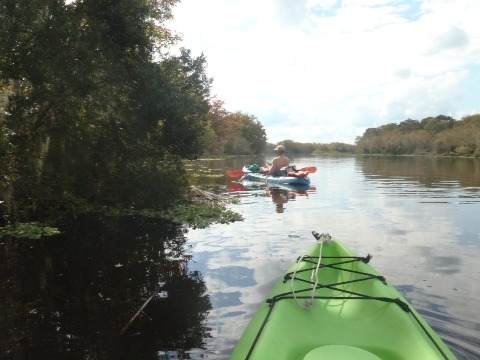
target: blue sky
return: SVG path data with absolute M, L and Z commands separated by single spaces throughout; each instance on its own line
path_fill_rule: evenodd
M 419 120 L 429 116 L 446 115 L 459 119 L 466 115 L 480 113 L 480 0 L 412 0 L 408 1 L 388 0 L 182 0 L 174 11 L 174 20 L 169 26 L 184 38 L 179 45 L 191 49 L 194 56 L 204 53 L 208 63 L 208 75 L 214 79 L 212 93 L 225 102 L 225 108 L 232 112 L 239 111 L 255 115 L 265 128 L 269 142 L 277 142 L 287 139 L 303 142 L 327 143 L 337 141 L 351 143 L 368 128 L 394 122 L 398 123 L 408 118 Z

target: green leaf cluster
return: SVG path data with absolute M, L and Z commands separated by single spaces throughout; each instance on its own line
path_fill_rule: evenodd
M 10 224 L 4 227 L 0 227 L 0 238 L 7 237 L 23 238 L 31 240 L 35 240 L 39 239 L 43 236 L 50 236 L 57 235 L 60 233 L 58 229 L 53 227 L 47 226 L 43 224 L 36 222 L 30 222 L 26 223 L 20 223 Z
M 222 205 L 202 202 L 197 202 L 193 204 L 181 205 L 173 207 L 163 213 L 163 217 L 177 223 L 186 225 L 193 228 L 205 228 L 214 223 L 226 224 L 237 221 L 243 221 L 243 217 L 239 214 L 226 208 Z

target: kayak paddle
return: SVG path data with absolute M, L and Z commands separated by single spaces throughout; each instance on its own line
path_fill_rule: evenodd
M 313 166 L 309 167 L 305 167 L 300 169 L 298 169 L 298 171 L 302 171 L 311 173 L 315 173 L 317 171 L 317 167 Z
M 240 177 L 247 173 L 241 170 L 227 170 L 227 176 L 232 177 Z

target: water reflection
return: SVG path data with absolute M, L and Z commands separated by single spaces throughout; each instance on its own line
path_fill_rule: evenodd
M 246 180 L 239 181 L 232 181 L 227 186 L 227 191 L 232 192 L 239 192 L 247 195 L 252 191 L 256 191 L 265 196 L 270 198 L 275 205 L 276 213 L 282 213 L 285 211 L 285 205 L 290 201 L 296 200 L 297 196 L 303 196 L 308 197 L 310 193 L 314 193 L 316 189 L 315 185 L 285 184 L 269 184 Z
M 204 281 L 200 272 L 187 269 L 191 257 L 185 253 L 186 237 L 181 228 L 170 223 L 139 219 L 95 219 L 81 217 L 64 225 L 66 232 L 64 236 L 44 239 L 40 241 L 4 240 L 0 244 L 0 291 L 2 295 L 0 303 L 0 359 L 80 358 L 157 359 L 159 352 L 173 351 L 178 358 L 189 358 L 191 349 L 202 348 L 210 334 L 204 323 L 211 304 Z
M 376 189 L 386 194 L 397 196 L 404 196 L 409 194 L 420 196 L 425 200 L 421 202 L 430 203 L 447 203 L 454 202 L 467 204 L 480 202 L 480 160 L 468 158 L 464 159 L 417 157 L 390 157 L 366 156 L 357 158 L 357 167 L 365 175 L 365 179 L 373 183 Z
M 276 212 L 279 213 L 283 213 L 284 211 L 284 204 L 285 204 L 290 200 L 295 200 L 296 194 L 295 196 L 295 192 L 286 190 L 287 189 L 274 188 L 270 188 L 269 190 L 269 194 L 272 200 L 276 205 Z
M 363 172 L 367 175 L 386 177 L 391 178 L 397 176 L 404 178 L 412 178 L 420 182 L 423 186 L 432 187 L 439 181 L 447 186 L 449 185 L 459 185 L 463 187 L 478 186 L 480 179 L 480 160 L 471 158 L 451 158 L 414 156 L 410 157 L 388 157 L 365 156 L 357 158 L 357 161 L 361 166 Z

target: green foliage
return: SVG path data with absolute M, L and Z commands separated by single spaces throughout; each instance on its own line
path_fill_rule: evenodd
M 219 100 L 213 100 L 203 136 L 203 144 L 206 153 L 210 155 L 257 155 L 263 153 L 266 143 L 266 131 L 254 115 L 242 113 L 242 112 L 231 113 L 224 109 L 223 102 Z
M 285 140 L 280 142 L 278 142 L 284 145 L 288 154 L 303 154 L 312 155 L 333 154 L 337 155 L 346 154 L 350 154 L 355 152 L 355 146 L 350 144 L 335 142 L 327 144 L 317 143 L 304 143 L 296 142 L 292 140 Z
M 102 191 L 105 196 L 110 198 L 112 204 L 116 204 L 120 203 L 123 207 L 130 207 L 136 209 L 148 208 L 161 209 L 171 205 L 175 202 L 184 199 L 185 190 L 188 185 L 187 180 L 180 162 L 160 162 L 154 159 L 145 159 L 144 161 L 140 161 L 129 163 L 123 174 L 120 178 L 115 178 L 119 182 L 113 187 L 111 192 L 106 186 Z
M 0 227 L 0 238 L 8 237 L 23 238 L 33 240 L 39 239 L 43 236 L 51 236 L 61 234 L 57 228 L 50 227 L 40 223 L 36 222 L 30 222 L 28 223 L 20 223 L 10 224 L 4 227 Z
M 289 154 L 311 154 L 316 150 L 317 146 L 317 144 L 313 143 L 302 143 L 296 142 L 292 140 L 285 140 L 280 142 L 285 146 L 288 155 Z
M 206 75 L 206 60 L 204 55 L 192 60 L 190 50 L 182 49 L 180 57 L 170 57 L 163 60 L 155 71 L 147 76 L 148 83 L 138 89 L 139 97 L 139 102 L 142 106 L 142 111 L 147 108 L 146 114 L 156 126 L 156 135 L 155 140 L 158 145 L 166 149 L 171 153 L 187 159 L 192 154 L 199 153 L 201 149 L 201 141 L 207 122 L 207 117 L 210 110 L 210 92 L 211 80 Z
M 242 216 L 228 208 L 228 205 L 236 202 L 236 200 L 225 198 L 192 186 L 184 196 L 175 198 L 172 206 L 164 209 L 160 209 L 154 206 L 141 208 L 114 206 L 106 206 L 104 203 L 100 204 L 95 204 L 76 197 L 71 194 L 65 193 L 62 198 L 62 202 L 56 205 L 68 209 L 69 213 L 76 217 L 82 214 L 97 214 L 101 216 L 114 217 L 120 217 L 129 216 L 151 218 L 162 218 L 180 224 L 196 228 L 204 228 L 213 223 L 220 223 L 225 224 L 243 220 Z M 38 226 L 27 231 L 25 227 L 21 227 L 23 233 L 31 233 L 36 234 L 42 232 L 42 235 L 52 235 L 56 229 Z M 17 225 L 9 225 L 0 229 L 0 234 L 5 231 L 5 235 L 16 236 L 18 237 L 19 231 L 15 230 Z M 30 239 L 35 238 L 32 236 L 28 236 Z
M 357 153 L 374 154 L 403 155 L 410 154 L 436 154 L 443 155 L 478 156 L 480 153 L 480 115 L 465 116 L 462 120 L 456 120 L 448 116 L 440 115 L 434 118 L 430 117 L 426 118 L 419 122 L 415 120 L 408 119 L 398 124 L 390 124 L 374 128 L 367 129 L 362 136 L 357 138 L 356 143 Z
M 182 205 L 174 207 L 163 213 L 163 217 L 177 223 L 187 225 L 193 228 L 205 228 L 214 223 L 218 223 L 225 224 L 237 221 L 242 221 L 243 219 L 239 214 L 235 212 L 217 204 L 205 203 L 198 202 L 194 204 Z
M 237 112 L 240 117 L 241 124 L 240 127 L 240 131 L 243 137 L 249 144 L 254 154 L 258 154 L 262 153 L 265 147 L 267 137 L 266 136 L 266 132 L 261 123 L 257 120 L 255 116 L 241 113 Z
M 80 208 L 93 210 L 98 208 L 160 211 L 185 198 L 189 184 L 180 159 L 200 152 L 210 109 L 210 80 L 206 74 L 206 60 L 204 56 L 192 57 L 189 50 L 182 49 L 179 56 L 162 56 L 158 61 L 153 58 L 177 39 L 165 25 L 177 0 L 99 0 L 76 1 L 68 3 L 51 0 L 4 0 L 0 6 L 0 154 L 1 184 L 11 189 L 18 212 L 15 216 L 26 219 L 47 217 L 64 209 Z
M 16 159 L 14 153 L 14 147 L 10 140 L 10 134 L 9 130 L 5 127 L 0 118 L 0 187 L 5 186 L 13 181 L 17 178 L 15 170 L 15 165 Z

